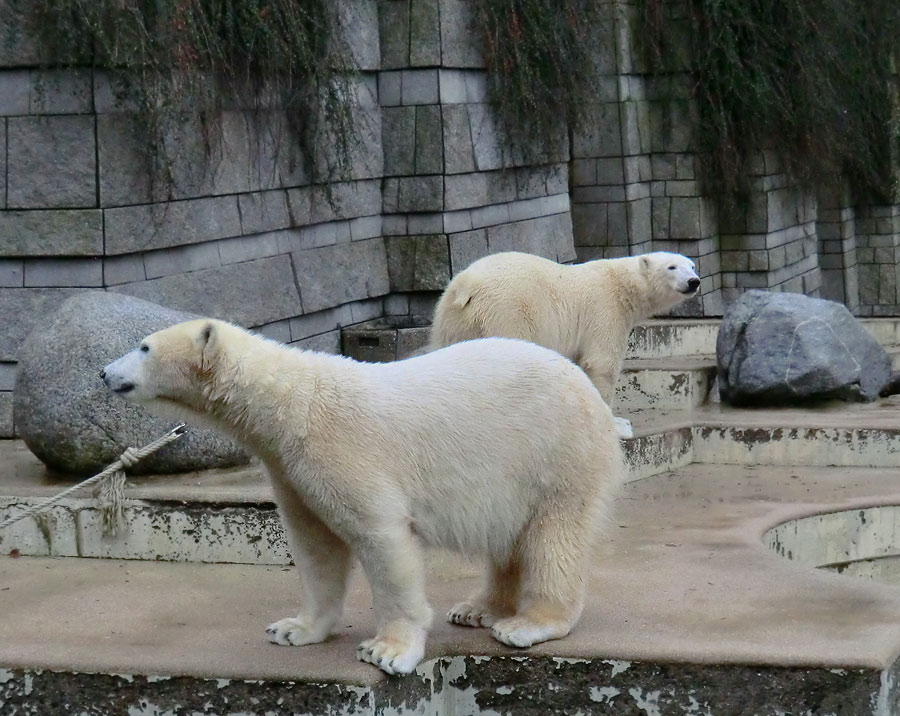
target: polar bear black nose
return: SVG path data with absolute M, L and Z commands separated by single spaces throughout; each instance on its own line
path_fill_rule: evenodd
M 99 374 L 99 377 L 103 380 L 105 380 L 106 374 L 105 369 L 102 369 Z
M 690 291 L 694 291 L 698 289 L 701 282 L 699 278 L 693 278 L 688 281 L 688 287 Z

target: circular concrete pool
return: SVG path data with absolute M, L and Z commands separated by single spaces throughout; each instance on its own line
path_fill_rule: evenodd
M 900 586 L 900 505 L 884 506 L 854 509 L 814 515 L 785 522 L 767 531 L 764 536 L 765 544 L 781 556 L 803 565 L 812 566 L 842 574 Z

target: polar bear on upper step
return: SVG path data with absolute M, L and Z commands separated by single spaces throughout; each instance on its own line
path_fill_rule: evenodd
M 533 342 L 554 350 L 576 362 L 588 375 L 607 404 L 612 406 L 615 386 L 626 352 L 630 333 L 635 324 L 647 317 L 667 311 L 696 294 L 700 285 L 693 261 L 679 253 L 657 252 L 625 258 L 596 260 L 576 265 L 562 265 L 534 255 L 516 252 L 506 252 L 490 255 L 474 262 L 451 281 L 436 306 L 429 348 L 433 350 L 462 341 L 490 336 L 515 338 Z M 632 437 L 630 421 L 616 417 L 616 427 L 621 437 Z
M 341 615 L 350 564 L 358 557 L 372 588 L 377 634 L 361 644 L 356 655 L 390 673 L 408 673 L 421 661 L 431 616 L 425 593 L 421 542 L 483 556 L 489 568 L 484 589 L 452 609 L 447 618 L 460 625 L 488 627 L 502 643 L 519 647 L 566 636 L 582 614 L 591 543 L 623 474 L 623 461 L 610 410 L 582 371 L 558 354 L 524 341 L 495 338 L 468 342 L 397 363 L 373 364 L 290 348 L 221 321 L 202 319 L 170 327 L 145 338 L 138 348 L 108 365 L 100 374 L 111 391 L 161 414 L 188 418 L 222 430 L 259 457 L 266 466 L 301 580 L 300 613 L 270 624 L 266 634 L 272 643 L 297 646 L 324 641 Z

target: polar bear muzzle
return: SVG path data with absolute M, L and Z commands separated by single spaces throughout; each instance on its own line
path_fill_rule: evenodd
M 100 371 L 100 377 L 109 389 L 117 394 L 130 400 L 137 399 L 141 363 L 146 354 L 142 347 L 126 354 L 109 364 Z
M 701 282 L 699 278 L 692 278 L 688 280 L 686 289 L 685 289 L 680 292 L 689 295 L 695 293 L 699 289 Z

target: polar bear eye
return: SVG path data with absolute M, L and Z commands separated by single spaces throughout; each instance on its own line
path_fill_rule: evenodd
M 672 271 L 676 269 L 676 266 L 673 265 L 668 267 L 668 270 Z
M 140 346 L 140 351 L 145 353 L 149 352 L 149 346 L 145 344 Z

